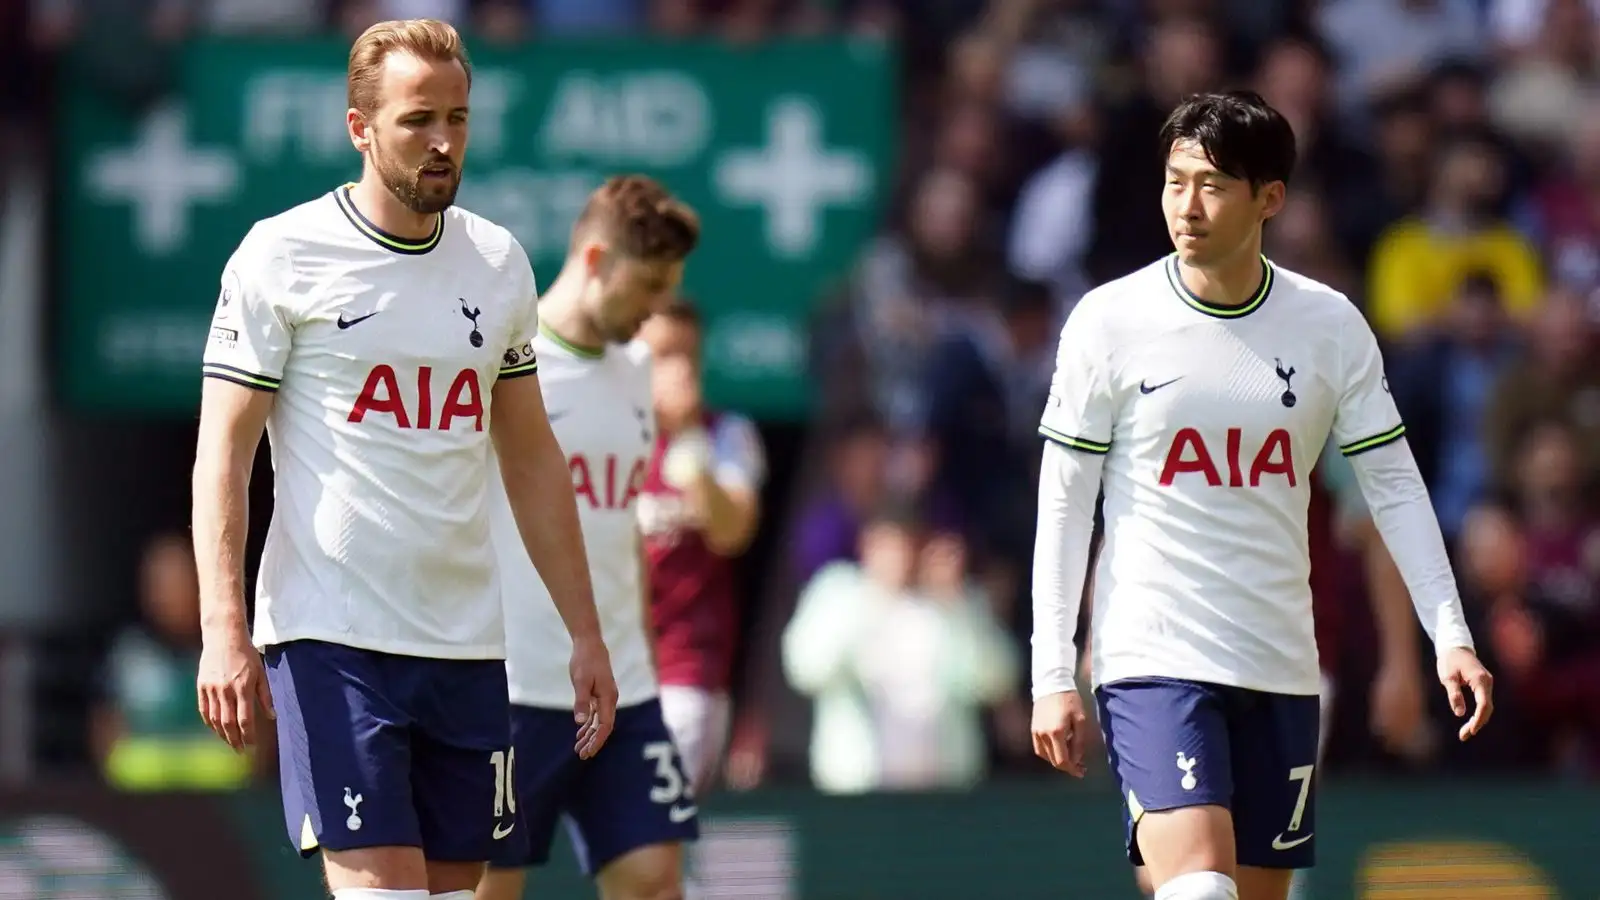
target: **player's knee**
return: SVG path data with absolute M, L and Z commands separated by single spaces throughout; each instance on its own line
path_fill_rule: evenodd
M 1211 871 L 1202 871 L 1183 874 L 1168 880 L 1155 892 L 1155 900 L 1238 900 L 1239 896 L 1236 884 L 1232 878 L 1219 872 Z

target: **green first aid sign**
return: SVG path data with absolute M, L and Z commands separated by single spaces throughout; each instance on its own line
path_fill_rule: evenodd
M 553 280 L 565 253 L 570 226 L 591 191 L 608 175 L 637 171 L 661 180 L 702 214 L 703 242 L 687 269 L 685 289 L 706 315 L 706 375 L 711 402 L 769 418 L 797 418 L 807 409 L 806 326 L 816 299 L 845 274 L 877 223 L 895 146 L 893 59 L 879 42 L 826 41 L 740 47 L 715 43 L 626 41 L 543 43 L 475 52 L 471 139 L 459 204 L 510 228 L 526 248 L 541 286 Z M 345 45 L 331 42 L 241 42 L 199 41 L 182 50 L 175 91 L 160 106 L 136 111 L 114 105 L 81 74 L 69 70 L 62 117 L 57 370 L 63 402 L 76 410 L 190 414 L 197 403 L 201 354 L 222 266 L 252 223 L 360 177 L 360 161 L 345 133 Z

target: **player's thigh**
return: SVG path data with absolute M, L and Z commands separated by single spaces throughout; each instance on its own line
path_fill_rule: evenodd
M 598 873 L 596 880 L 601 900 L 679 900 L 683 897 L 682 848 L 681 843 L 658 843 L 634 849 L 614 860 Z
M 286 827 L 291 842 L 305 857 L 322 850 L 332 886 L 416 889 L 424 886 L 420 851 L 422 840 L 411 793 L 412 758 L 406 714 L 389 689 L 380 655 L 344 646 L 311 641 L 300 641 L 267 648 L 267 675 L 276 707 L 280 771 Z
M 509 761 L 513 789 L 506 799 L 508 810 L 514 817 L 514 830 L 497 841 L 490 862 L 490 871 L 515 870 L 541 866 L 548 862 L 556 828 L 574 792 L 580 786 L 583 763 L 574 752 L 576 730 L 571 711 L 512 706 L 511 713 L 512 752 Z
M 503 662 L 491 660 L 419 660 L 408 663 L 407 672 L 414 673 L 411 788 L 423 850 L 432 871 L 452 880 L 472 874 L 467 884 L 450 890 L 471 889 L 478 878 L 472 864 L 484 864 L 495 856 L 495 844 L 513 833 L 515 760 L 511 745 L 509 701 Z
M 663 721 L 659 703 L 652 701 L 618 710 L 616 728 L 601 751 L 585 765 L 582 782 L 567 808 L 574 846 L 584 871 L 592 875 L 604 872 L 614 862 L 636 850 L 660 844 L 675 844 L 698 838 L 698 807 L 681 759 Z
M 693 790 L 702 794 L 711 786 L 727 740 L 731 711 L 730 702 L 727 694 L 690 686 L 663 685 L 660 694 L 662 716 L 683 760 Z
M 1316 786 L 1316 770 L 1319 740 L 1320 700 L 1316 695 L 1293 695 L 1240 691 L 1233 724 L 1235 793 L 1233 806 L 1239 865 L 1287 871 L 1314 865 Z
M 1176 679 L 1127 679 L 1102 685 L 1095 693 L 1112 774 L 1122 799 L 1130 862 L 1148 866 L 1157 885 L 1176 874 L 1198 870 L 1229 871 L 1232 867 L 1232 829 L 1229 811 L 1233 794 L 1234 769 L 1223 690 L 1213 685 Z

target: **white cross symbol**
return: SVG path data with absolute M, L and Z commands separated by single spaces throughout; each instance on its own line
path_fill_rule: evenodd
M 91 190 L 104 200 L 129 202 L 133 207 L 133 231 L 136 239 L 143 250 L 156 255 L 169 254 L 183 245 L 188 238 L 190 205 L 196 202 L 218 202 L 233 196 L 238 182 L 238 167 L 231 153 L 221 149 L 193 148 L 187 141 L 187 113 L 182 107 L 165 106 L 146 116 L 131 146 L 95 153 L 86 165 L 86 177 Z
M 786 96 L 775 101 L 769 109 L 766 146 L 759 149 L 729 150 L 716 161 L 715 186 L 729 203 L 761 206 L 766 214 L 766 236 L 775 255 L 792 258 L 804 257 L 814 249 L 820 234 L 819 215 L 829 205 L 861 203 L 871 186 L 873 173 L 862 153 L 850 150 L 830 151 L 822 141 L 822 116 L 811 100 Z

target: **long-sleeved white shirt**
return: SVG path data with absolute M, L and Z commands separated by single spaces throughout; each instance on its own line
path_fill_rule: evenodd
M 1105 541 L 1095 570 L 1091 634 L 1094 684 L 1134 677 L 1172 677 L 1288 694 L 1317 694 L 1320 673 L 1313 627 L 1306 520 L 1311 472 L 1329 436 L 1351 461 L 1380 531 L 1409 588 L 1424 628 L 1438 649 L 1473 646 L 1439 530 L 1386 382 L 1375 336 L 1357 309 L 1339 292 L 1263 260 L 1262 286 L 1250 301 L 1236 309 L 1210 306 L 1184 289 L 1174 255 L 1087 294 L 1063 329 L 1052 389 L 1039 429 L 1048 442 L 1042 472 L 1034 575 L 1033 693 L 1036 697 L 1073 688 L 1077 656 L 1073 641 L 1085 582 L 1094 503 L 1104 490 Z

